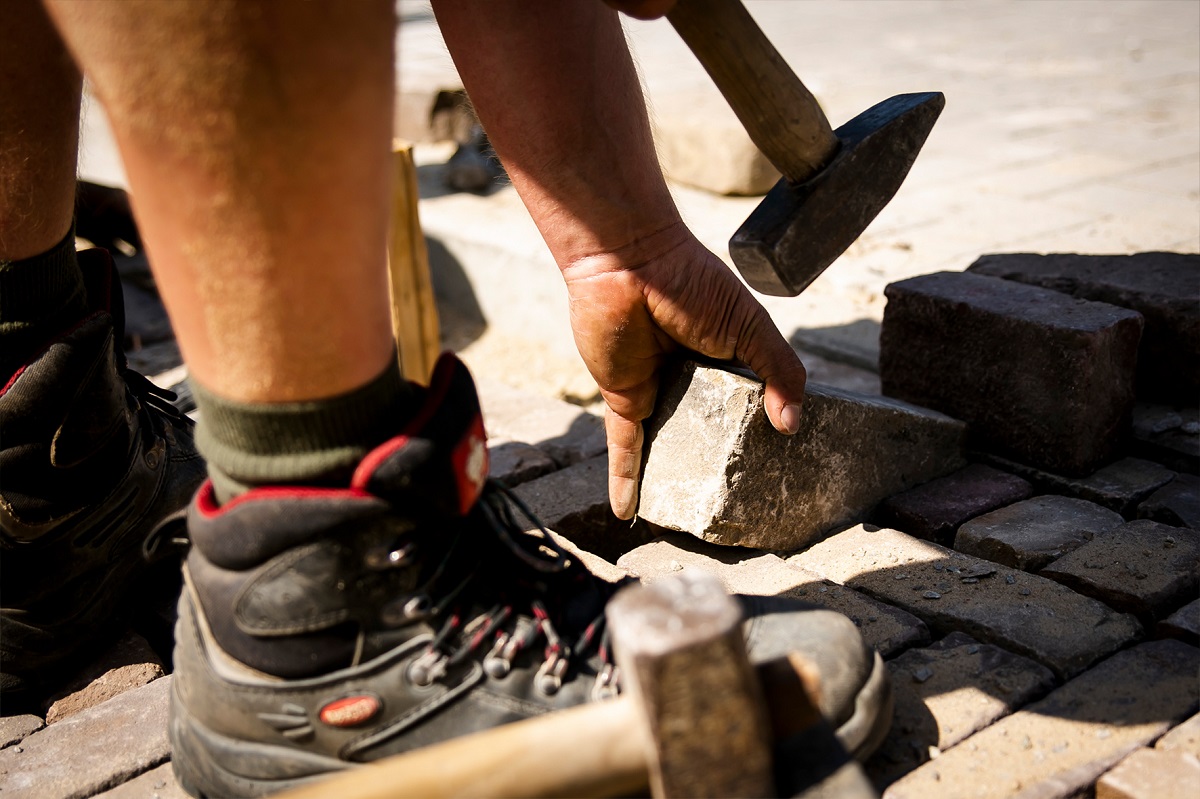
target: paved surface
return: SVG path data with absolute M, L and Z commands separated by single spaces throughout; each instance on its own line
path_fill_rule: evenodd
M 510 385 L 481 384 L 491 429 L 506 431 L 495 469 L 521 483 L 521 493 L 555 530 L 604 555 L 584 557 L 609 577 L 632 571 L 649 578 L 700 563 L 738 591 L 794 595 L 849 614 L 889 661 L 900 697 L 893 735 L 866 769 L 882 789 L 933 799 L 978 795 L 1080 796 L 1132 751 L 1139 756 L 1108 780 L 1116 783 L 1149 757 L 1196 758 L 1198 636 L 1193 568 L 1176 557 L 1198 534 L 1179 524 L 1117 580 L 1159 572 L 1191 582 L 1191 594 L 1135 615 L 1105 604 L 1107 587 L 1063 583 L 921 540 L 916 524 L 893 531 L 859 525 L 802 554 L 711 548 L 685 535 L 654 539 L 655 532 L 616 524 L 605 512 L 603 455 L 596 457 L 596 421 L 555 396 L 586 403 L 592 392 L 571 350 L 561 289 L 540 241 L 509 186 L 481 196 L 446 193 L 438 178 L 446 147 L 428 144 L 422 150 L 422 211 L 436 262 L 447 333 L 479 373 Z M 767 301 L 784 334 L 830 359 L 811 358 L 814 376 L 846 387 L 878 391 L 873 364 L 885 284 L 920 273 L 964 269 L 982 253 L 1013 251 L 1128 253 L 1150 250 L 1200 251 L 1200 6 L 1193 2 L 862 2 L 755 3 L 750 7 L 838 124 L 885 96 L 933 88 L 947 93 L 948 107 L 902 192 L 861 240 L 800 298 Z M 83 669 L 76 696 L 48 715 L 0 718 L 0 796 L 178 796 L 160 733 L 165 720 L 164 629 L 170 614 L 169 580 L 135 625 L 142 647 L 125 642 Z M 665 23 L 632 23 L 629 32 L 662 125 L 679 96 L 701 109 L 721 102 Z M 423 4 L 403 2 L 401 93 L 454 83 L 454 76 Z M 679 203 L 701 237 L 717 250 L 757 201 L 678 188 Z M 100 115 L 92 112 L 85 127 L 84 175 L 122 182 Z M 170 344 L 142 351 L 133 360 L 169 384 L 179 380 Z M 981 490 L 973 511 L 953 502 L 951 531 L 968 517 L 996 510 L 995 493 Z M 1086 481 L 1038 481 L 1036 495 L 1081 495 Z M 524 407 L 554 419 L 553 431 L 530 429 Z M 1115 502 L 1127 520 L 1137 516 L 1141 494 Z M 936 498 L 924 497 L 926 515 L 939 513 Z

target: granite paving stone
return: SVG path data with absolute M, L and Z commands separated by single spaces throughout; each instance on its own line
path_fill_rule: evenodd
M 1197 714 L 1170 730 L 1155 743 L 1155 748 L 1166 751 L 1179 750 L 1200 758 L 1200 714 Z
M 93 707 L 124 692 L 138 688 L 165 675 L 163 662 L 143 637 L 129 630 L 123 636 L 108 647 L 93 661 L 83 668 L 55 697 L 46 712 L 46 724 L 52 724 L 88 708 Z
M 1148 748 L 1139 748 L 1129 755 L 1112 769 L 1100 777 L 1095 788 L 1095 799 L 1168 799 L 1172 797 L 1186 798 L 1200 796 L 1200 758 L 1180 752 L 1166 752 Z
M 1027 571 L 1036 571 L 1065 554 L 1088 542 L 1096 535 L 1120 526 L 1125 521 L 1119 514 L 1088 501 L 1058 496 L 1041 496 L 1025 500 L 978 517 L 962 525 L 955 538 L 954 548 L 961 552 Z
M 1020 477 L 980 464 L 970 464 L 959 471 L 888 498 L 877 509 L 874 518 L 881 525 L 900 530 L 914 536 L 948 546 L 952 545 L 955 533 L 961 524 L 979 515 L 1031 497 L 1033 493 L 1031 484 Z
M 167 710 L 171 679 L 169 675 L 65 719 L 25 738 L 20 745 L 0 750 L 0 793 L 8 799 L 19 797 L 33 799 L 53 796 L 65 799 L 88 796 L 113 787 L 167 760 L 169 753 L 167 734 Z
M 0 716 L 0 748 L 7 747 L 20 741 L 27 736 L 41 729 L 45 724 L 44 719 L 31 713 L 11 716 Z
M 798 433 L 784 436 L 773 429 L 762 406 L 763 385 L 756 377 L 687 361 L 665 378 L 655 413 L 646 423 L 646 452 L 638 513 L 642 518 L 665 528 L 687 532 L 714 543 L 778 550 L 796 550 L 837 527 L 857 522 L 881 500 L 897 492 L 963 467 L 963 424 L 940 414 L 889 399 L 808 384 Z
M 1008 799 L 1015 797 L 1070 797 L 1087 790 L 1096 779 L 1132 751 L 1151 742 L 1195 710 L 1200 687 L 1195 676 L 1200 664 L 1200 651 L 1176 641 L 1154 641 L 1122 651 L 1050 693 L 1047 697 L 989 726 L 892 784 L 884 794 L 885 799 L 927 799 L 944 796 L 959 799 Z
M 1160 463 L 1178 472 L 1186 472 L 1194 475 L 1200 473 L 1200 409 L 1195 406 L 1176 407 L 1164 405 L 1139 403 L 1134 406 L 1133 415 L 1131 451 L 1140 456 Z
M 1157 490 L 1138 506 L 1138 517 L 1176 526 L 1200 529 L 1200 478 L 1185 474 L 1179 474 L 1173 480 Z
M 1107 465 L 1088 476 L 1075 478 L 1057 474 L 991 454 L 979 454 L 983 461 L 996 467 L 1020 476 L 1031 482 L 1040 493 L 1060 494 L 1090 501 L 1120 513 L 1126 518 L 1131 520 L 1136 517 L 1138 504 L 1159 488 L 1171 482 L 1176 473 L 1159 464 L 1139 458 L 1124 458 Z
M 965 634 L 955 632 L 927 647 L 908 650 L 889 663 L 895 700 L 895 719 L 887 739 L 867 764 L 867 771 L 879 789 L 978 731 L 1050 690 L 1055 684 L 1054 675 L 1044 666 L 989 644 L 981 644 Z
M 1185 605 L 1160 622 L 1156 627 L 1156 632 L 1159 636 L 1177 638 L 1193 645 L 1200 645 L 1200 598 Z
M 1041 574 L 1101 601 L 1115 609 L 1148 618 L 1163 618 L 1195 596 L 1200 588 L 1200 533 L 1186 528 L 1177 528 L 1146 520 L 1138 520 L 1099 534 L 1091 541 L 1042 569 Z
M 168 762 L 154 768 L 112 789 L 96 795 L 96 799 L 190 799 L 190 795 L 176 781 L 171 764 Z
M 488 440 L 489 463 L 489 477 L 499 480 L 510 488 L 556 470 L 559 466 L 547 453 L 535 446 L 521 442 L 492 438 Z
M 605 452 L 607 447 L 603 423 L 601 418 L 569 403 L 512 387 L 498 381 L 480 378 L 476 381 L 483 411 L 485 427 L 491 437 L 533 444 L 549 455 L 560 466 L 567 466 L 592 458 Z
M 860 525 L 837 534 L 789 559 L 792 563 L 904 609 L 926 622 L 936 634 L 959 631 L 1040 662 L 1062 679 L 1076 675 L 1096 661 L 1137 639 L 1142 629 L 1134 617 L 1117 612 L 1054 581 L 950 550 L 894 530 L 869 528 Z
M 1080 300 L 1053 291 L 977 274 L 942 272 L 889 284 L 880 340 L 880 372 L 884 393 L 967 421 L 971 445 L 1063 474 L 1087 475 L 1102 465 L 1114 454 L 1134 401 L 1133 376 L 1142 322 L 1137 313 L 1111 305 Z
M 740 548 L 720 547 L 700 541 L 690 536 L 674 533 L 644 545 L 624 555 L 618 562 L 619 567 L 645 580 L 654 580 L 688 568 L 699 568 L 714 574 L 729 592 L 765 596 L 781 595 L 796 598 L 846 615 L 858 626 L 866 642 L 887 658 L 908 647 L 920 645 L 929 640 L 929 632 L 924 623 L 910 614 L 835 583 L 831 584 L 812 572 L 790 565 L 777 555 Z

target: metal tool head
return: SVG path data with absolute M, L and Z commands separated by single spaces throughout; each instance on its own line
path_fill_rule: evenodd
M 781 179 L 732 237 L 729 246 L 732 260 L 751 287 L 764 294 L 793 297 L 801 292 L 856 240 L 900 187 L 946 102 L 943 93 L 932 92 L 899 95 L 877 104 L 833 132 L 841 144 L 834 158 L 813 177 L 799 184 Z

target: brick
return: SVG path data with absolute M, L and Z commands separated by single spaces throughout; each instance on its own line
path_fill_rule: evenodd
M 1155 744 L 1155 748 L 1166 751 L 1179 750 L 1200 758 L 1200 714 L 1197 714 L 1172 729 L 1158 740 Z
M 97 795 L 95 799 L 168 799 L 190 799 L 190 795 L 182 788 L 176 780 L 170 763 L 164 763 L 117 787 Z
M 1200 471 L 1200 407 L 1177 407 L 1139 403 L 1134 406 L 1131 448 L 1132 453 L 1161 463 L 1175 471 L 1196 474 Z
M 1162 637 L 1177 638 L 1193 645 L 1200 645 L 1200 599 L 1196 599 L 1184 606 L 1156 625 L 1156 633 Z
M 949 417 L 892 400 L 809 384 L 798 434 L 789 437 L 779 434 L 771 426 L 762 405 L 762 383 L 746 375 L 688 362 L 664 381 L 657 410 L 646 426 L 646 454 L 638 515 L 665 528 L 688 532 L 713 543 L 789 551 L 808 544 L 832 529 L 861 520 L 881 499 L 962 467 L 963 425 Z
M 1095 799 L 1161 799 L 1172 796 L 1183 797 L 1200 796 L 1200 759 L 1184 753 L 1159 751 L 1155 749 L 1141 748 L 1133 752 L 1098 780 L 1095 791 Z
M 108 789 L 167 760 L 170 751 L 167 736 L 167 708 L 172 678 L 165 677 L 65 719 L 26 738 L 20 745 L 0 750 L 0 790 L 7 799 L 22 797 L 83 797 Z
M 1085 544 L 1098 534 L 1119 527 L 1125 520 L 1117 513 L 1084 500 L 1058 496 L 1041 496 L 1022 501 L 976 518 L 962 525 L 956 535 L 954 548 L 961 552 L 1027 571 L 1037 571 L 1061 556 Z
M 889 663 L 895 700 L 895 716 L 890 733 L 878 752 L 867 762 L 867 771 L 880 789 L 927 760 L 1047 692 L 1055 683 L 1053 674 L 1043 666 L 994 646 L 980 643 L 961 633 L 953 633 L 929 647 L 907 651 Z
M 1138 520 L 1098 535 L 1090 542 L 1056 561 L 1041 571 L 1042 576 L 1055 580 L 1083 594 L 1094 597 L 1115 609 L 1145 617 L 1163 618 L 1200 591 L 1200 533 L 1184 528 L 1176 528 L 1146 520 Z
M 1200 651 L 1177 642 L 1158 640 L 1119 653 L 1050 693 L 1047 697 L 991 725 L 888 787 L 884 799 L 951 797 L 966 799 L 1009 799 L 1013 797 L 1069 797 L 1085 790 L 1102 774 L 1133 750 L 1149 743 L 1191 712 L 1197 701 L 1196 669 L 1200 667 Z
M 12 716 L 0 716 L 0 748 L 8 747 L 40 729 L 44 726 L 44 720 L 36 715 L 27 714 Z
M 622 554 L 653 539 L 657 535 L 643 522 L 632 524 L 617 519 L 611 510 L 608 497 L 607 455 L 602 455 L 522 484 L 514 490 L 515 495 L 527 505 L 545 526 L 567 538 L 580 548 L 614 563 Z
M 1149 496 L 1138 508 L 1138 517 L 1176 526 L 1200 529 L 1200 479 L 1187 474 L 1181 474 Z
M 781 595 L 799 599 L 846 615 L 856 624 L 867 643 L 886 657 L 930 640 L 925 624 L 910 614 L 882 603 L 848 588 L 827 582 L 811 572 L 790 565 L 776 555 L 737 548 L 717 547 L 680 534 L 672 534 L 631 551 L 619 559 L 618 566 L 646 581 L 668 576 L 685 568 L 699 568 L 714 574 L 730 593 L 768 596 Z
M 942 272 L 890 284 L 884 292 L 888 299 L 881 332 L 880 370 L 884 394 L 941 411 L 967 422 L 972 445 L 1053 471 L 1074 475 L 1088 475 L 1112 457 L 1128 418 L 1134 398 L 1133 375 L 1142 321 L 1137 313 L 1113 306 L 1076 299 L 1048 290 L 975 274 Z
M 1032 485 L 1024 479 L 981 464 L 970 464 L 962 470 L 893 496 L 882 502 L 874 517 L 880 525 L 900 530 L 916 537 L 949 546 L 953 543 L 955 533 L 961 524 L 979 515 L 1028 498 L 1033 494 Z
M 489 434 L 499 439 L 522 442 L 536 446 L 547 454 L 560 466 L 567 466 L 589 459 L 606 452 L 607 447 L 603 422 L 601 418 L 569 403 L 518 389 L 497 381 L 481 378 L 476 381 L 483 411 L 485 426 Z
M 510 488 L 556 470 L 559 466 L 550 456 L 537 447 L 521 442 L 491 439 L 488 441 L 489 463 L 489 477 L 499 480 Z
M 1135 639 L 1142 630 L 1134 617 L 1116 612 L 1096 600 L 1079 595 L 1058 583 L 967 555 L 891 530 L 865 528 L 860 525 L 833 536 L 788 561 L 903 609 L 923 620 L 937 635 L 959 631 L 1027 657 L 1049 667 L 1059 678 L 1068 678 Z
M 1163 252 L 1145 252 L 1132 255 L 1006 254 L 983 256 L 969 268 L 970 272 L 1018 281 L 1066 293 L 1079 298 L 1104 302 L 1136 311 L 1145 318 L 1145 327 L 1138 353 L 1137 376 L 1138 395 L 1194 404 L 1200 402 L 1200 255 Z
M 144 638 L 128 630 L 122 637 L 105 650 L 91 663 L 84 667 L 58 695 L 47 710 L 45 723 L 53 724 L 79 712 L 98 705 L 124 692 L 138 688 L 164 676 L 163 663 Z

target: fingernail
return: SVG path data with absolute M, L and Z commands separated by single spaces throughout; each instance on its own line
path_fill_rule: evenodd
M 798 405 L 792 404 L 788 404 L 783 407 L 780 416 L 781 421 L 784 427 L 784 432 L 790 435 L 794 434 L 798 431 L 800 422 L 800 409 Z
M 620 478 L 612 481 L 610 485 L 610 491 L 612 499 L 613 510 L 618 519 L 625 520 L 632 518 L 636 510 L 638 485 L 636 480 Z

